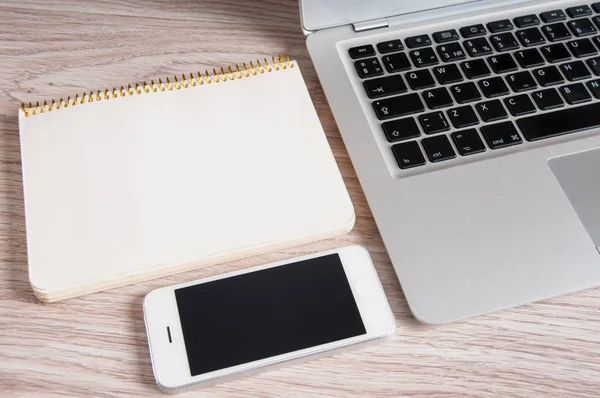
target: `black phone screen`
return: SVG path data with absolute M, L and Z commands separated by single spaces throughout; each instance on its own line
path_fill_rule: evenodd
M 181 323 L 190 371 L 193 376 L 364 334 L 366 331 L 338 253 L 174 290 Z

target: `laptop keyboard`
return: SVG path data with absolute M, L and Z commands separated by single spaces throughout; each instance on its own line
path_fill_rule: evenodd
M 408 169 L 468 156 L 477 156 L 489 150 L 494 151 L 509 147 L 600 127 L 600 3 L 584 5 L 484 23 L 453 29 L 353 47 L 349 52 L 373 109 L 400 169 Z

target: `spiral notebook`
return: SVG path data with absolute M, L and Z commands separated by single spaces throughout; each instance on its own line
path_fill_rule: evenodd
M 221 262 L 332 237 L 348 232 L 354 224 L 354 211 L 344 184 L 296 63 L 284 56 L 206 72 L 172 77 L 108 90 L 97 91 L 42 103 L 22 105 L 19 114 L 27 235 L 29 276 L 34 292 L 41 301 L 51 302 Z

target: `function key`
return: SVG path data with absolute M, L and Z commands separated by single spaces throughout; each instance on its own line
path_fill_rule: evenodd
M 401 169 L 407 169 L 423 165 L 427 162 L 426 161 L 421 151 L 417 142 L 413 141 L 405 143 L 397 144 L 392 147 L 392 150 L 398 164 Z
M 382 75 L 383 73 L 383 69 L 377 58 L 371 58 L 369 59 L 361 60 L 355 62 L 355 66 L 360 77 L 363 78 L 367 78 Z
M 493 33 L 497 33 L 512 30 L 514 27 L 511 21 L 507 19 L 503 20 L 502 20 L 491 22 L 487 24 L 487 28 Z
M 567 14 L 572 18 L 576 18 L 586 16 L 592 15 L 592 10 L 586 5 L 580 5 L 582 6 L 571 7 L 566 9 Z
M 565 13 L 561 10 L 552 10 L 554 11 L 550 11 L 542 13 L 540 15 L 543 21 L 547 23 L 553 22 L 562 21 L 566 19 L 566 17 Z
M 534 26 L 536 26 L 540 24 L 540 19 L 534 14 L 529 14 L 531 15 L 527 15 L 514 18 L 514 22 L 517 27 L 520 28 L 524 28 Z
M 473 25 L 461 28 L 460 31 L 463 37 L 466 38 L 470 38 L 485 35 L 487 32 L 485 28 L 482 24 L 476 24 L 478 25 Z
M 600 13 L 600 2 L 597 2 L 592 4 L 592 8 L 596 13 Z
M 406 92 L 407 88 L 405 84 L 400 75 L 394 75 L 375 79 L 366 80 L 363 84 L 367 93 L 370 98 L 377 98 Z
M 455 158 L 456 154 L 450 143 L 449 138 L 445 135 L 441 135 L 439 136 L 426 138 L 422 140 L 422 144 L 429 159 L 432 163 L 439 162 Z
M 452 30 L 448 30 L 434 33 L 433 37 L 436 43 L 444 43 L 458 40 L 459 39 L 459 35 L 455 29 L 450 29 Z
M 377 46 L 378 49 L 381 54 L 386 54 L 391 52 L 400 51 L 404 49 L 404 47 L 402 44 L 401 40 L 397 39 L 396 40 L 392 40 L 384 42 L 378 43 Z
M 352 59 L 355 59 L 362 58 L 375 55 L 375 51 L 372 45 L 363 45 L 365 46 L 360 46 L 351 48 L 349 49 L 349 53 Z
M 425 34 L 426 35 L 421 35 L 417 36 L 409 37 L 405 39 L 405 42 L 408 48 L 416 48 L 421 47 L 428 46 L 432 44 L 431 40 L 429 36 Z

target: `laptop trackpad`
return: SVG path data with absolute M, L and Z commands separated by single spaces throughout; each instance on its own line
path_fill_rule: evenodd
M 549 166 L 554 174 L 593 241 L 600 251 L 600 148 L 597 149 L 551 159 L 549 161 Z

